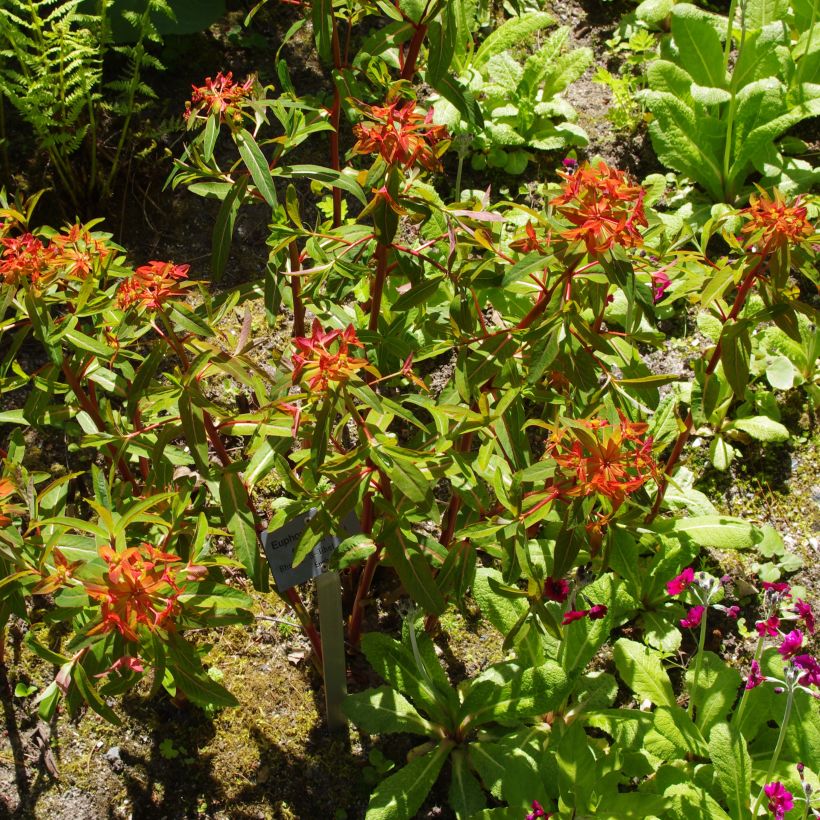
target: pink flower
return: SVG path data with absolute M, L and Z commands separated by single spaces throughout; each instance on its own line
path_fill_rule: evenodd
M 778 634 L 779 619 L 773 615 L 765 621 L 760 621 L 756 622 L 755 627 L 760 637 L 768 636 L 772 637 L 776 637 Z
M 769 799 L 768 808 L 774 815 L 777 820 L 783 820 L 785 813 L 794 807 L 793 795 L 778 781 L 764 785 L 764 792 Z
M 804 671 L 798 682 L 801 686 L 814 686 L 820 688 L 820 663 L 813 657 L 807 654 L 794 656 L 792 660 L 794 666 Z
M 548 577 L 544 584 L 543 596 L 549 600 L 563 603 L 567 598 L 569 594 L 569 585 L 567 581 L 563 579 L 555 579 Z
M 729 618 L 733 619 L 737 619 L 740 613 L 740 607 L 737 605 L 733 605 L 725 609 L 725 613 Z
M 785 582 L 763 582 L 762 585 L 765 591 L 770 591 L 775 592 L 785 597 L 790 597 L 790 593 L 791 589 L 789 584 Z
M 606 605 L 593 605 L 590 609 L 588 614 L 589 620 L 597 620 L 602 619 L 607 616 L 608 609 Z
M 758 661 L 752 660 L 750 673 L 745 685 L 745 689 L 749 690 L 755 688 L 765 682 L 765 679 L 761 672 L 760 666 Z
M 533 800 L 532 805 L 532 812 L 526 815 L 526 820 L 536 820 L 539 818 L 551 818 L 552 813 L 545 812 L 543 808 L 537 800 Z
M 694 628 L 700 625 L 706 608 L 702 605 L 698 605 L 691 608 L 690 609 L 686 618 L 680 620 L 680 626 L 687 628 Z
M 803 633 L 799 630 L 793 630 L 785 636 L 778 650 L 785 660 L 792 657 L 802 648 L 803 638 Z
M 651 274 L 652 287 L 653 291 L 653 299 L 656 304 L 663 299 L 667 290 L 668 290 L 671 285 L 671 281 L 668 276 L 664 271 L 658 271 Z
M 804 621 L 806 628 L 810 634 L 813 634 L 815 630 L 815 618 L 811 606 L 801 599 L 798 598 L 794 606 L 794 612 Z
M 671 596 L 677 596 L 687 589 L 694 581 L 694 568 L 688 567 L 681 573 L 666 584 L 667 593 Z
M 567 625 L 575 621 L 580 620 L 584 618 L 589 614 L 589 610 L 581 610 L 577 611 L 571 610 L 564 614 L 562 622 L 562 625 Z

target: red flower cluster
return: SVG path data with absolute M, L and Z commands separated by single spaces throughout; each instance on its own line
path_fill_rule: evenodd
M 795 244 L 812 235 L 814 230 L 807 218 L 807 210 L 798 196 L 791 204 L 787 204 L 780 192 L 776 189 L 772 200 L 764 191 L 760 197 L 750 195 L 750 206 L 739 213 L 748 221 L 742 229 L 743 233 L 748 234 L 747 247 L 757 245 L 762 254 L 767 254 L 786 244 Z
M 543 595 L 546 599 L 562 603 L 566 600 L 569 594 L 569 583 L 563 579 L 555 579 L 548 577 L 544 584 Z
M 694 568 L 688 567 L 666 584 L 667 593 L 671 596 L 677 596 L 686 590 L 694 581 Z
M 116 630 L 128 641 L 139 641 L 138 628 L 142 625 L 151 632 L 161 629 L 172 631 L 174 627 L 173 619 L 179 612 L 178 598 L 182 591 L 174 579 L 175 564 L 182 562 L 178 556 L 161 552 L 149 544 L 144 543 L 137 547 L 128 548 L 119 554 L 107 546 L 100 547 L 100 555 L 109 566 L 101 584 L 90 582 L 84 584 L 89 596 L 101 602 L 102 616 L 101 622 L 88 631 L 89 635 L 109 633 Z
M 309 390 L 327 391 L 330 382 L 341 383 L 347 381 L 352 374 L 368 364 L 366 359 L 350 356 L 350 346 L 364 348 L 351 324 L 344 331 L 336 329 L 324 331 L 317 319 L 313 321 L 310 337 L 298 337 L 293 340 L 299 352 L 293 354 L 294 371 L 292 376 L 294 384 L 307 377 Z M 335 351 L 330 348 L 336 343 Z
M 0 278 L 6 285 L 18 285 L 22 280 L 27 280 L 34 284 L 47 272 L 54 258 L 55 252 L 53 248 L 45 246 L 42 241 L 29 232 L 16 237 L 9 237 L 0 239 Z
M 11 522 L 11 518 L 4 514 L 2 502 L 6 498 L 11 495 L 15 488 L 11 482 L 5 479 L 0 479 L 0 527 L 8 526 Z
M 184 295 L 184 286 L 180 285 L 180 281 L 186 279 L 190 265 L 176 265 L 172 262 L 151 261 L 146 265 L 137 268 L 133 276 L 122 283 L 119 288 L 117 298 L 119 307 L 125 310 L 136 304 L 150 310 L 158 310 L 167 299 Z
M 51 240 L 49 250 L 54 252 L 54 266 L 62 269 L 73 276 L 84 279 L 90 274 L 94 260 L 104 261 L 111 252 L 104 242 L 95 238 L 78 223 L 69 228 L 67 232 L 54 236 Z
M 643 240 L 637 226 L 647 226 L 643 205 L 645 191 L 641 186 L 629 184 L 624 172 L 613 169 L 602 161 L 593 169 L 587 162 L 572 173 L 558 172 L 565 180 L 561 194 L 550 201 L 557 207 L 559 212 L 576 227 L 560 234 L 567 240 L 584 242 L 589 254 L 602 254 L 616 244 L 626 247 L 639 246 Z
M 605 420 L 582 420 L 571 427 L 556 431 L 548 443 L 545 458 L 554 460 L 559 468 L 551 482 L 557 497 L 568 499 L 597 494 L 609 498 L 616 507 L 622 504 L 626 496 L 639 488 L 658 472 L 652 453 L 652 438 L 641 438 L 649 426 L 645 423 L 630 422 L 622 416 L 619 425 L 613 425 Z
M 191 100 L 187 102 L 184 117 L 187 122 L 192 115 L 202 115 L 206 118 L 212 114 L 219 114 L 220 120 L 224 122 L 229 118 L 235 121 L 240 116 L 239 105 L 241 101 L 249 96 L 252 90 L 255 80 L 253 76 L 248 77 L 242 84 L 234 83 L 232 72 L 225 74 L 219 72 L 214 79 L 207 77 L 204 86 L 199 87 L 192 85 L 193 92 Z
M 608 612 L 608 607 L 605 605 L 594 605 L 587 610 L 570 610 L 565 613 L 562 620 L 562 625 L 567 625 L 573 622 L 587 617 L 591 620 L 599 620 L 605 618 Z
M 541 818 L 547 819 L 552 817 L 552 812 L 546 812 L 537 800 L 532 800 L 532 811 L 526 815 L 526 820 L 538 820 Z
M 433 109 L 424 114 L 416 111 L 414 102 L 410 101 L 401 105 L 398 100 L 384 106 L 365 106 L 368 121 L 353 126 L 357 141 L 353 147 L 353 152 L 359 154 L 380 154 L 387 164 L 393 166 L 403 166 L 406 170 L 417 164 L 430 172 L 440 168 L 439 156 L 441 149 L 436 147 L 449 138 L 446 126 L 432 124 Z
M 520 252 L 527 253 L 536 251 L 545 255 L 551 242 L 551 237 L 549 233 L 544 234 L 543 239 L 539 239 L 532 222 L 528 220 L 525 230 L 525 235 L 516 239 L 510 243 L 510 249 Z

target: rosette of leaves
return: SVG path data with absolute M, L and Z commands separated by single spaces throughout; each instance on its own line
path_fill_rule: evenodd
M 532 768 L 549 743 L 550 729 L 537 718 L 558 707 L 568 696 L 572 684 L 560 665 L 551 660 L 534 666 L 512 660 L 493 664 L 475 677 L 453 688 L 438 660 L 431 639 L 423 632 L 416 633 L 414 624 L 406 624 L 403 643 L 376 632 L 365 635 L 361 645 L 369 662 L 388 685 L 347 696 L 344 706 L 345 713 L 362 730 L 370 734 L 412 734 L 425 738 L 407 755 L 407 763 L 385 779 L 372 791 L 366 820 L 401 820 L 414 817 L 449 760 L 450 766 L 449 803 L 459 818 L 472 816 L 486 807 L 485 789 L 500 797 L 502 776 L 505 795 L 515 795 L 517 807 L 524 808 L 532 799 Z M 511 756 L 517 748 L 527 761 L 517 766 Z
M 647 71 L 648 88 L 640 96 L 654 117 L 649 129 L 653 146 L 661 162 L 695 181 L 713 202 L 733 203 L 744 196 L 750 175 L 759 173 L 765 186 L 776 186 L 790 194 L 807 189 L 817 181 L 817 173 L 804 161 L 786 157 L 777 140 L 798 123 L 820 113 L 820 87 L 811 80 L 820 38 L 801 37 L 802 46 L 792 47 L 792 34 L 785 20 L 785 8 L 771 0 L 760 0 L 747 8 L 738 31 L 732 22 L 687 3 L 676 4 L 671 11 L 671 33 L 661 44 L 661 59 L 651 63 Z M 739 52 L 730 69 L 728 56 L 735 45 Z M 797 16 L 801 23 L 813 29 L 804 16 Z
M 555 23 L 548 14 L 533 12 L 506 21 L 475 50 L 456 60 L 456 69 L 476 100 L 483 116 L 483 127 L 469 123 L 459 116 L 454 107 L 445 101 L 436 103 L 437 119 L 447 123 L 453 132 L 462 134 L 462 143 L 467 144 L 473 156 L 472 164 L 478 170 L 488 165 L 516 175 L 523 172 L 531 155 L 530 149 L 548 151 L 587 144 L 588 136 L 576 123 L 577 111 L 560 95 L 571 83 L 578 79 L 592 62 L 592 51 L 587 48 L 568 48 L 569 28 L 562 27 L 550 34 L 534 52 L 522 58 L 520 48 L 523 41 Z

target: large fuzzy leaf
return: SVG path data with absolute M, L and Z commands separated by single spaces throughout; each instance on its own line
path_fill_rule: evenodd
M 694 659 L 686 673 L 686 683 L 695 708 L 695 723 L 707 738 L 713 726 L 725 719 L 734 705 L 741 678 L 738 672 L 725 664 L 715 653 L 705 651 L 703 655 L 697 689 L 694 689 L 694 669 L 696 664 Z
M 541 12 L 535 12 L 512 18 L 508 20 L 492 32 L 483 42 L 473 57 L 472 65 L 476 70 L 481 70 L 491 58 L 517 46 L 529 36 L 542 29 L 554 24 L 554 19 L 548 14 Z
M 701 11 L 696 6 L 688 4 L 679 4 L 674 7 L 672 15 L 672 34 L 678 50 L 678 59 L 683 69 L 687 71 L 696 83 L 703 86 L 722 88 L 726 86 L 726 75 L 723 65 L 723 48 L 713 25 L 704 18 Z
M 717 780 L 727 800 L 733 817 L 744 817 L 749 810 L 751 786 L 751 759 L 744 739 L 735 726 L 725 723 L 718 723 L 712 729 L 709 735 L 709 755 L 713 763 Z
M 369 734 L 378 734 L 407 732 L 415 734 L 429 734 L 434 730 L 434 726 L 420 715 L 412 705 L 399 693 L 389 686 L 384 686 L 347 696 L 343 704 L 344 712 L 356 726 Z
M 646 699 L 659 706 L 676 707 L 676 702 L 670 679 L 663 667 L 658 653 L 641 644 L 623 637 L 615 643 L 614 657 L 617 670 L 624 681 L 641 700 Z

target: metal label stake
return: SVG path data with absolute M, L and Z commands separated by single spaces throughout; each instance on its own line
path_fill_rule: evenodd
M 342 704 L 347 694 L 343 618 L 340 578 L 338 572 L 330 571 L 321 574 L 315 579 L 317 593 L 324 672 L 325 697 L 328 727 L 332 731 L 341 731 L 347 729 L 347 720 L 342 710 Z

